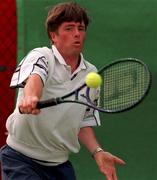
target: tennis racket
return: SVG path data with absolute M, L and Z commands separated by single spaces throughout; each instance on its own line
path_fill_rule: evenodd
M 147 65 L 140 60 L 133 58 L 126 58 L 124 59 L 120 59 L 113 62 L 101 68 L 98 72 L 101 75 L 103 82 L 100 88 L 100 98 L 98 105 L 90 97 L 91 88 L 90 88 L 85 84 L 79 87 L 74 91 L 68 94 L 61 97 L 54 98 L 38 102 L 36 107 L 40 109 L 44 108 L 64 103 L 78 103 L 89 107 L 102 112 L 109 113 L 113 113 L 125 111 L 130 109 L 134 107 L 140 103 L 145 97 L 148 93 L 151 86 L 151 75 Z M 81 94 L 80 91 L 86 87 L 85 94 Z M 74 96 L 74 100 L 70 100 L 70 96 Z M 81 100 L 83 96 L 83 100 Z

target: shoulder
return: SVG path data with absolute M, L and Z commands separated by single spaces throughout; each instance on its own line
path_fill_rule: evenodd
M 86 69 L 88 72 L 93 71 L 97 72 L 97 69 L 95 65 L 93 64 L 88 60 L 86 60 L 86 57 L 85 59 L 82 53 L 81 54 L 81 59 L 83 60 L 84 64 L 86 67 Z
M 44 56 L 50 57 L 51 55 L 52 57 L 52 49 L 49 48 L 45 46 L 46 47 L 39 47 L 32 50 L 31 53 L 38 53 Z
M 97 72 L 97 69 L 95 65 L 86 60 L 84 60 L 84 62 L 87 68 L 87 71 L 93 71 Z
M 21 61 L 21 64 L 25 63 L 29 63 L 32 62 L 30 63 L 37 62 L 39 60 L 45 61 L 47 63 L 49 62 L 50 63 L 53 58 L 54 60 L 54 56 L 52 52 L 52 49 L 49 48 L 45 46 L 46 47 L 38 47 L 33 49 L 29 52 L 27 54 L 23 59 L 23 61 Z

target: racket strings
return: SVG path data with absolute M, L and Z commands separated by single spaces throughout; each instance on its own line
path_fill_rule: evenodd
M 150 79 L 148 71 L 143 64 L 137 63 L 139 62 L 133 62 L 129 61 L 123 63 L 123 62 L 116 64 L 105 70 L 102 76 L 103 78 L 103 96 L 103 108 L 112 111 L 117 111 L 131 106 L 137 102 L 139 101 L 139 100 L 145 92 L 148 87 L 149 83 L 149 79 Z

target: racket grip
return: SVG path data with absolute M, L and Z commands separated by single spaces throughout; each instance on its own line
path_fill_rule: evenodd
M 54 106 L 58 104 L 58 102 L 56 98 L 52 98 L 47 100 L 41 101 L 38 102 L 36 107 L 39 109 L 42 109 L 47 107 Z

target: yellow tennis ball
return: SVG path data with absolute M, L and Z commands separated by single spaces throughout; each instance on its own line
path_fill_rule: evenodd
M 92 88 L 96 88 L 100 86 L 102 82 L 102 78 L 101 77 L 98 73 L 94 72 L 89 72 L 91 73 L 88 73 L 85 79 L 85 82 L 88 87 Z

